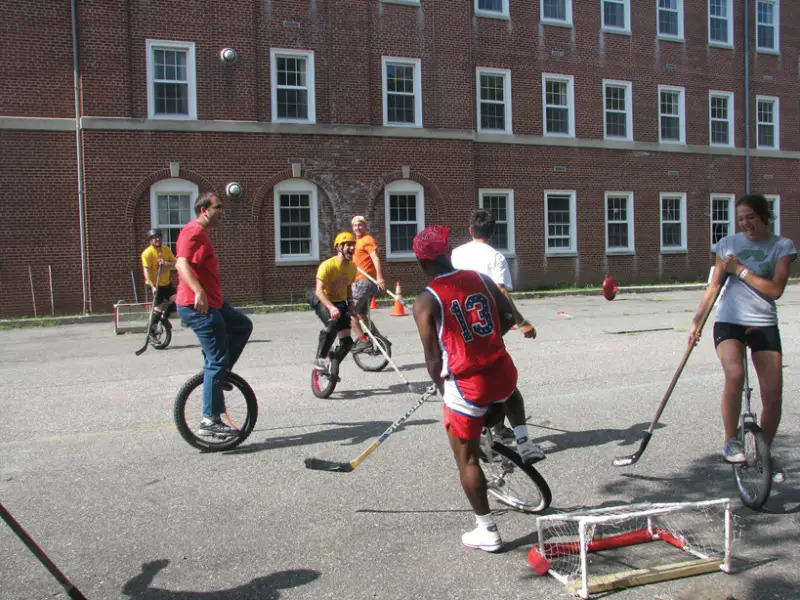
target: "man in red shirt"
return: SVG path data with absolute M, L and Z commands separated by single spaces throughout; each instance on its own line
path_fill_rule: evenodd
M 423 345 L 428 372 L 442 395 L 444 403 L 443 422 L 458 466 L 462 487 L 474 511 L 477 525 L 475 529 L 462 535 L 462 543 L 468 547 L 494 552 L 502 548 L 503 542 L 491 515 L 487 495 L 485 477 L 479 465 L 479 440 L 490 404 L 505 401 L 506 415 L 514 428 L 519 454 L 527 461 L 535 452 L 525 424 L 525 413 L 521 395 L 513 394 L 517 383 L 517 370 L 505 347 L 502 337 L 514 323 L 513 311 L 508 300 L 489 277 L 470 270 L 455 270 L 450 260 L 449 228 L 437 225 L 422 230 L 413 240 L 413 248 L 422 271 L 433 280 L 415 300 L 413 313 Z
M 249 318 L 235 309 L 224 299 L 220 283 L 219 268 L 214 247 L 207 231 L 216 226 L 222 216 L 223 205 L 218 196 L 211 192 L 206 192 L 197 198 L 194 209 L 197 217 L 182 229 L 176 243 L 176 267 L 179 277 L 176 302 L 181 320 L 187 323 L 195 332 L 205 355 L 203 393 L 203 412 L 198 435 L 212 437 L 232 434 L 234 430 L 222 422 L 220 415 L 225 412 L 223 390 L 231 389 L 227 381 L 227 375 L 239 357 L 251 334 L 253 325 Z

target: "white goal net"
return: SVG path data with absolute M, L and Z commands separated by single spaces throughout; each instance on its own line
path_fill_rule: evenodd
M 138 303 L 131 303 L 119 302 L 114 305 L 114 329 L 117 334 L 129 332 L 143 333 L 146 331 L 152 304 L 150 302 Z
M 588 599 L 591 594 L 721 570 L 730 572 L 730 553 L 733 535 L 730 499 L 708 501 L 672 503 L 646 503 L 587 510 L 574 513 L 537 517 L 538 542 L 529 553 L 528 562 L 540 575 L 549 574 L 565 584 L 569 592 Z

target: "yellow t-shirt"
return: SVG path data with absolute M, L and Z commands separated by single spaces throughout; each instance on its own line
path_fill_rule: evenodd
M 323 290 L 328 299 L 334 303 L 346 301 L 348 297 L 348 290 L 355 277 L 357 270 L 356 265 L 351 261 L 339 263 L 339 259 L 335 256 L 324 261 L 319 265 L 316 276 L 316 279 L 323 281 Z
M 158 263 L 159 259 L 174 263 L 176 259 L 173 253 L 168 246 L 163 245 L 158 249 L 151 245 L 147 245 L 149 246 L 142 252 L 141 257 L 143 267 L 148 269 L 149 279 L 151 282 L 155 280 L 158 269 Z M 170 268 L 162 268 L 160 278 L 158 285 L 163 286 L 169 285 L 171 282 Z

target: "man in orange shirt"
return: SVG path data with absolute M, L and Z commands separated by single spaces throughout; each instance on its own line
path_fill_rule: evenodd
M 377 243 L 374 237 L 368 234 L 366 221 L 363 216 L 354 216 L 351 222 L 353 230 L 357 240 L 353 260 L 356 266 L 378 282 L 377 286 L 369 278 L 359 271 L 356 273 L 355 280 L 352 285 L 352 296 L 355 303 L 351 325 L 358 338 L 353 351 L 357 352 L 371 347 L 371 342 L 362 329 L 358 321 L 359 317 L 363 319 L 367 317 L 371 299 L 378 294 L 378 288 L 385 291 L 385 282 L 383 278 Z

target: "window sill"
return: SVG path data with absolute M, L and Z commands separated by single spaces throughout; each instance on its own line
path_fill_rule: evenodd
M 761 146 L 757 145 L 756 148 L 757 150 L 772 151 L 778 151 L 781 149 L 778 147 L 771 147 Z
M 385 260 L 388 262 L 397 263 L 401 263 L 416 262 L 417 260 L 416 256 L 412 254 L 408 255 L 387 256 Z
M 683 140 L 665 140 L 659 139 L 659 144 L 676 145 L 686 145 L 686 142 Z
M 273 118 L 271 121 L 272 123 L 281 124 L 295 124 L 308 125 L 312 125 L 316 124 L 316 120 L 310 120 L 288 119 L 277 119 Z
M 423 124 L 409 123 L 396 123 L 384 122 L 384 127 L 401 128 L 421 129 Z
M 769 49 L 763 48 L 765 49 L 756 49 L 756 53 L 761 54 L 765 54 L 778 56 L 780 55 L 780 51 L 779 50 Z
M 711 147 L 718 148 L 735 148 L 734 144 L 730 144 L 730 143 L 726 144 L 718 143 L 709 143 L 710 148 Z
M 681 43 L 685 43 L 685 39 L 683 37 L 663 35 L 664 34 L 660 34 L 656 36 L 658 40 L 672 42 Z
M 147 118 L 154 120 L 176 120 L 180 121 L 197 120 L 197 117 L 192 115 L 168 114 L 150 114 Z
M 686 248 L 679 248 L 671 249 L 663 248 L 660 250 L 661 254 L 666 255 L 685 254 L 688 252 Z
M 553 20 L 545 19 L 541 19 L 540 23 L 543 25 L 553 26 L 572 29 L 574 24 L 564 21 Z
M 635 255 L 635 249 L 621 249 L 617 250 L 611 249 L 606 249 L 606 256 L 631 256 Z
M 476 11 L 475 14 L 476 17 L 480 17 L 493 19 L 500 20 L 506 20 L 506 21 L 510 20 L 510 15 L 502 13 L 498 13 L 485 11 Z
M 559 252 L 555 251 L 545 251 L 545 256 L 550 258 L 559 257 L 566 257 L 568 258 L 573 257 L 573 258 L 578 256 L 577 251 L 573 250 L 569 250 L 567 251 L 563 251 Z
M 379 0 L 385 4 L 398 4 L 403 5 L 420 6 L 420 0 Z
M 574 134 L 564 133 L 555 133 L 545 132 L 542 137 L 555 138 L 570 139 L 574 139 L 575 135 Z
M 320 258 L 306 257 L 301 258 L 275 258 L 275 265 L 279 267 L 289 267 L 309 265 L 316 265 L 320 262 Z
M 486 129 L 478 128 L 478 133 L 492 134 L 507 135 L 513 135 L 513 131 L 493 129 Z
M 606 27 L 602 27 L 601 30 L 602 32 L 607 33 L 623 35 L 629 36 L 633 35 L 630 29 L 626 29 Z
M 733 50 L 734 48 L 733 44 L 722 42 L 709 41 L 707 46 L 714 48 L 726 49 Z
M 621 142 L 632 142 L 634 141 L 632 137 L 622 137 L 604 136 L 604 141 Z

